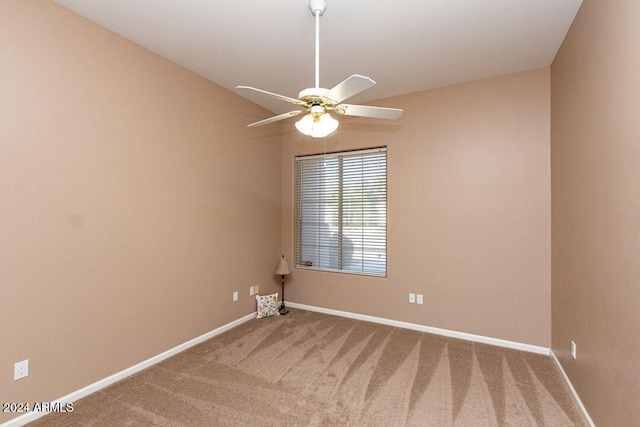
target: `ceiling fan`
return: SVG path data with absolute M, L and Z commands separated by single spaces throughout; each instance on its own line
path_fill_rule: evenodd
M 295 124 L 297 129 L 303 134 L 319 138 L 329 136 L 337 130 L 339 122 L 332 117 L 329 112 L 333 111 L 339 115 L 367 117 L 385 119 L 398 119 L 403 113 L 403 109 L 345 104 L 341 102 L 375 85 L 375 81 L 367 77 L 355 74 L 349 77 L 331 89 L 327 89 L 319 87 L 319 20 L 326 8 L 326 0 L 310 0 L 309 7 L 315 18 L 316 24 L 315 65 L 315 87 L 302 90 L 299 94 L 297 99 L 286 96 L 247 86 L 237 86 L 236 89 L 245 89 L 255 91 L 296 105 L 303 108 L 303 110 L 295 110 L 249 124 L 248 127 L 255 127 L 268 124 L 306 113 L 306 115 Z

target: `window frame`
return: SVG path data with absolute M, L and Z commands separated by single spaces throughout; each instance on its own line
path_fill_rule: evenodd
M 388 274 L 388 163 L 387 146 L 373 148 L 309 155 L 294 156 L 293 190 L 294 244 L 294 267 L 299 269 L 386 278 Z M 316 225 L 310 228 L 310 233 L 318 235 L 315 250 L 319 265 L 307 265 L 304 261 L 303 251 L 314 245 L 304 244 L 303 239 L 304 230 L 303 215 L 304 206 L 302 194 L 304 185 L 301 168 L 305 161 L 319 159 L 338 162 L 337 173 L 339 195 L 337 197 L 337 223 L 331 223 L 338 232 L 323 231 L 319 218 Z M 364 187 L 362 179 L 358 182 L 361 187 L 360 193 L 361 215 L 360 221 L 355 221 L 356 225 L 355 230 L 360 229 L 361 236 L 356 235 L 356 244 L 344 242 L 352 240 L 345 228 L 345 211 L 349 208 L 342 195 L 349 190 L 343 176 L 345 167 L 344 159 L 369 155 L 378 155 L 384 152 L 384 170 L 380 175 L 362 172 L 361 178 L 369 178 L 382 181 Z M 321 239 L 337 233 L 337 243 L 328 245 L 338 252 L 334 255 L 332 251 L 326 252 L 331 260 L 335 255 L 337 264 L 335 268 L 326 265 L 334 262 L 325 258 L 323 263 L 321 252 Z M 327 189 L 320 189 L 317 193 L 321 199 L 318 203 L 317 216 L 322 217 L 328 214 L 320 211 L 322 206 L 326 211 L 328 202 L 323 198 L 327 193 Z M 378 191 L 383 197 L 376 196 L 371 208 L 366 210 L 364 205 L 369 191 Z M 345 248 L 353 254 L 361 256 L 359 261 L 345 261 Z M 365 232 L 367 216 L 374 218 L 375 225 L 370 227 L 369 232 Z M 370 258 L 372 250 L 382 261 Z M 316 180 L 322 181 L 327 177 L 318 173 Z M 367 161 L 373 161 L 365 158 L 361 160 L 364 169 Z M 385 209 L 380 214 L 380 203 Z M 333 175 L 329 174 L 331 180 L 337 178 Z M 330 223 L 323 222 L 328 228 Z M 361 268 L 354 267 L 360 264 Z M 308 162 L 307 167 L 311 167 Z

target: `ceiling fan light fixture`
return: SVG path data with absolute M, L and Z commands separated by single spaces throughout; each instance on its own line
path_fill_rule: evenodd
M 306 115 L 295 124 L 296 128 L 303 134 L 316 138 L 321 138 L 326 137 L 334 133 L 337 129 L 339 125 L 339 122 L 333 118 L 330 114 L 325 112 L 326 113 L 311 113 Z

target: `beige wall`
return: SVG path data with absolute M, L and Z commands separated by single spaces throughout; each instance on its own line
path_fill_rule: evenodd
M 227 91 L 83 19 L 52 2 L 40 0 L 2 0 L 0 7 L 0 402 L 45 401 L 58 398 L 254 311 L 256 302 L 248 296 L 248 285 L 261 284 L 264 292 L 279 288 L 273 272 L 281 251 L 281 138 L 270 129 L 246 130 L 245 125 L 257 117 L 265 117 L 269 113 Z M 13 382 L 13 364 L 24 359 L 30 360 L 30 376 Z M 232 290 L 240 290 L 240 302 L 232 303 Z
M 384 279 L 353 275 L 297 270 L 287 279 L 287 297 L 294 302 L 364 314 L 542 346 L 550 347 L 550 166 L 549 69 L 543 69 L 387 99 L 375 104 L 405 108 L 405 113 L 399 122 L 387 122 L 343 119 L 338 134 L 326 140 L 326 151 L 335 151 L 384 145 L 388 147 L 388 277 Z M 284 137 L 283 158 L 283 245 L 291 260 L 293 252 L 292 168 L 294 155 L 324 152 L 323 141 L 303 137 L 290 126 Z M 408 304 L 408 292 L 424 294 L 424 305 Z
M 599 426 L 640 426 L 640 210 L 640 24 L 640 3 L 636 0 L 585 0 L 552 66 L 552 222 L 553 226 L 552 291 L 553 348 L 595 422 Z M 577 342 L 578 360 L 570 359 L 570 340 Z

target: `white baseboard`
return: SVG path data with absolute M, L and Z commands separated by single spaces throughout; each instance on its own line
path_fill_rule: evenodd
M 586 408 L 583 404 L 577 392 L 573 386 L 569 378 L 563 368 L 559 360 L 552 349 L 551 351 L 551 356 L 555 361 L 558 367 L 570 389 L 583 413 L 590 426 L 595 427 L 595 424 L 588 413 Z
M 187 349 L 216 336 L 232 328 L 255 318 L 256 313 L 254 312 L 240 318 L 195 338 L 137 364 L 87 386 L 81 389 L 55 400 L 51 403 L 62 403 L 73 402 L 89 395 L 142 370 L 158 363 Z M 38 411 L 36 412 L 31 412 L 10 420 L 0 425 L 0 427 L 20 427 L 41 417 L 49 413 L 49 411 Z
M 287 301 L 286 304 L 288 307 L 295 308 L 360 320 L 408 329 L 454 338 L 498 346 L 540 354 L 547 355 L 551 354 L 550 348 L 543 347 L 522 343 L 455 331 L 426 326 L 412 323 L 365 315 L 342 311 L 306 305 Z

